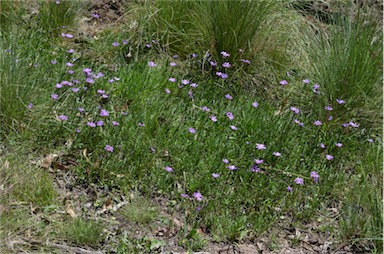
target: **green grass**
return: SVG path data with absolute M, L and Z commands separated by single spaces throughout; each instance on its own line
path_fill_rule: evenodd
M 145 226 L 157 219 L 159 211 L 147 197 L 160 196 L 168 200 L 171 207 L 185 215 L 186 227 L 178 234 L 179 245 L 192 250 L 203 249 L 207 242 L 197 231 L 203 227 L 217 241 L 239 242 L 254 239 L 277 225 L 280 216 L 289 217 L 293 225 L 306 225 L 325 212 L 332 203 L 342 204 L 338 223 L 323 226 L 330 232 L 340 232 L 339 239 L 373 250 L 381 251 L 382 228 L 381 181 L 382 136 L 379 125 L 381 108 L 377 102 L 381 97 L 377 90 L 381 80 L 381 45 L 373 41 L 379 31 L 375 25 L 359 18 L 336 22 L 316 35 L 303 29 L 303 21 L 288 9 L 279 9 L 280 2 L 160 2 L 155 6 L 144 5 L 148 12 L 135 28 L 125 29 L 123 24 L 103 31 L 97 39 L 86 39 L 78 43 L 58 36 L 55 26 L 76 24 L 71 2 L 60 7 L 49 1 L 41 4 L 41 14 L 32 20 L 35 30 L 20 25 L 15 32 L 0 37 L 2 45 L 12 52 L 1 51 L 1 96 L 0 112 L 3 138 L 9 146 L 24 142 L 40 153 L 59 149 L 77 160 L 76 175 L 83 183 L 94 184 L 128 192 L 135 188 L 141 195 L 120 211 L 129 222 Z M 11 167 L 13 173 L 6 181 L 15 185 L 7 197 L 42 208 L 55 204 L 57 196 L 48 172 L 30 172 L 27 178 L 16 179 L 18 167 Z M 102 227 L 96 220 L 72 219 L 63 232 L 66 239 L 76 245 L 100 246 Z M 133 239 L 122 237 L 120 244 L 121 252 L 157 248 L 159 243 L 150 238 L 137 239 L 131 244 L 127 243 Z M 278 15 L 288 15 L 292 30 L 273 20 Z M 231 70 L 210 67 L 209 60 L 216 60 L 219 66 L 225 61 L 231 61 Z M 92 68 L 92 84 L 86 81 L 85 68 Z M 188 85 L 178 88 L 183 79 L 199 85 L 196 89 Z M 220 58 L 221 51 L 227 51 L 232 56 L 225 60 Z M 247 65 L 239 61 L 244 56 L 256 64 Z M 320 83 L 320 94 L 312 92 L 314 83 Z M 321 175 L 317 183 L 309 174 L 314 171 Z M 227 72 L 228 79 L 217 77 L 216 71 Z M 359 128 L 342 126 L 349 122 L 359 123 Z M 135 19 L 137 9 L 129 9 L 130 18 Z M 288 79 L 288 86 L 279 85 L 280 79 Z M 256 167 L 254 159 L 263 159 L 264 163 Z M 304 185 L 294 183 L 298 176 L 304 180 Z M 77 48 L 73 56 L 65 51 L 71 48 Z M 298 107 L 301 113 L 296 115 L 290 107 Z M 131 46 L 133 58 L 125 59 Z M 309 85 L 302 84 L 304 78 L 312 79 Z M 208 50 L 212 54 L 211 58 L 201 56 Z M 335 99 L 344 99 L 347 103 L 339 105 Z M 65 33 L 75 32 L 75 27 L 69 27 Z M 256 144 L 264 144 L 267 149 L 258 149 Z M 156 67 L 147 66 L 149 61 L 155 61 Z M 287 43 L 288 38 L 296 38 L 297 42 Z M 238 51 L 239 46 L 246 51 L 243 56 Z M 122 45 L 122 39 L 128 39 L 128 45 Z M 52 99 L 51 94 L 58 94 L 58 100 Z M 113 47 L 112 42 L 119 42 L 121 46 Z M 174 83 L 169 81 L 170 76 L 178 80 Z M 102 110 L 108 111 L 108 116 L 101 115 Z M 313 123 L 317 120 L 322 122 L 318 127 Z M 171 56 L 175 54 L 181 55 L 176 60 Z M 332 106 L 333 110 L 325 110 L 325 106 Z M 229 165 L 236 166 L 236 170 L 230 170 Z M 56 16 L 59 10 L 64 19 Z M 186 19 L 187 9 L 192 15 Z M 170 67 L 171 60 L 178 66 Z M 90 122 L 101 126 L 90 127 Z M 216 116 L 217 122 L 212 121 L 212 115 Z M 26 107 L 32 101 L 33 108 Z M 327 155 L 335 156 L 327 161 Z M 53 39 L 48 41 L 47 32 Z M 301 30 L 303 38 L 297 37 Z M 216 179 L 212 173 L 221 175 Z M 225 98 L 230 93 L 233 99 Z

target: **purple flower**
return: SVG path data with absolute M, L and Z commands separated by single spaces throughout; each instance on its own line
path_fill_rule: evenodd
M 173 67 L 177 65 L 175 62 L 171 62 L 170 65 L 171 66 Z
M 250 61 L 245 59 L 241 59 L 242 62 L 249 64 L 251 64 L 251 62 Z
M 78 84 L 82 83 L 78 80 L 73 80 L 73 82 L 72 80 L 73 84 Z
M 290 110 L 294 112 L 295 114 L 299 114 L 300 112 L 300 110 L 298 108 L 294 107 L 290 107 Z
M 259 103 L 257 102 L 253 102 L 252 105 L 255 109 L 256 108 L 259 106 Z
M 325 149 L 326 147 L 322 142 L 320 145 L 321 148 Z
M 104 125 L 104 121 L 100 120 L 96 122 L 96 125 L 99 126 L 103 126 Z
M 336 143 L 335 146 L 341 148 L 342 147 L 342 143 Z
M 96 13 L 92 13 L 92 17 L 98 19 L 100 18 L 100 15 Z
M 328 106 L 325 106 L 325 110 L 330 111 L 334 110 L 333 109 L 330 105 L 326 105 Z
M 303 179 L 299 177 L 298 177 L 296 178 L 295 178 L 294 182 L 298 185 L 303 185 L 304 183 L 304 179 Z
M 313 88 L 314 90 L 318 90 L 320 87 L 320 85 L 318 84 L 314 84 Z
M 109 152 L 113 152 L 114 150 L 113 146 L 107 145 L 105 146 L 105 150 Z
M 313 178 L 314 182 L 316 182 L 317 183 L 319 179 L 319 177 L 320 177 L 318 173 L 314 171 L 310 172 L 310 177 Z
M 51 94 L 51 98 L 54 100 L 58 100 L 59 96 L 56 94 Z
M 229 62 L 225 62 L 221 65 L 225 68 L 230 68 L 231 66 Z
M 230 128 L 235 131 L 239 129 L 235 126 L 233 125 L 232 125 L 230 125 Z
M 186 85 L 190 83 L 190 81 L 185 79 L 184 79 L 180 82 L 184 85 Z
M 90 75 L 92 71 L 90 68 L 86 68 L 82 70 L 84 71 L 83 72 L 88 75 Z
M 293 190 L 291 186 L 288 186 L 287 189 L 288 192 L 292 192 Z
M 187 194 L 181 194 L 179 195 L 183 198 L 189 198 L 189 195 Z
M 216 116 L 212 115 L 211 114 L 210 118 L 213 122 L 217 122 L 217 120 Z
M 252 166 L 251 171 L 252 172 L 257 173 L 261 170 L 260 169 L 257 164 L 256 164 Z
M 284 86 L 288 84 L 288 81 L 286 80 L 282 80 L 278 83 L 283 86 Z
M 76 133 L 80 133 L 81 131 L 81 129 L 76 129 L 75 131 Z
M 281 157 L 281 153 L 277 152 L 273 152 L 273 155 L 277 157 Z
M 197 131 L 193 128 L 191 127 L 188 129 L 191 134 L 195 134 L 196 132 Z
M 322 125 L 322 122 L 318 120 L 317 119 L 314 123 L 314 125 L 318 126 Z
M 197 56 L 196 52 L 195 54 L 194 52 L 192 55 L 193 58 L 196 58 Z
M 369 139 L 367 140 L 369 143 L 373 143 L 375 141 L 373 139 Z
M 58 83 L 54 86 L 59 89 L 63 87 L 63 85 L 59 83 Z
M 259 150 L 265 150 L 266 148 L 267 147 L 263 144 L 256 144 L 256 148 Z
M 72 75 L 74 72 L 73 70 L 68 70 L 68 74 Z
M 115 121 L 112 121 L 112 125 L 115 126 L 119 126 L 120 125 L 119 122 Z
M 202 201 L 203 197 L 201 193 L 199 192 L 195 192 L 193 195 L 194 198 L 198 201 Z
M 167 79 L 171 82 L 174 82 L 172 83 L 176 82 L 176 78 L 169 77 L 171 78 Z
M 59 118 L 61 121 L 67 121 L 68 119 L 68 117 L 64 115 L 60 115 Z
M 303 83 L 308 84 L 310 83 L 310 80 L 309 79 L 305 79 L 304 78 Z
M 74 49 L 70 49 L 65 52 L 72 54 L 73 52 L 74 54 Z
M 85 109 L 80 107 L 79 106 L 78 111 L 81 113 L 85 112 Z
M 227 112 L 226 115 L 229 119 L 229 120 L 233 120 L 234 118 L 233 114 L 231 113 L 233 112 Z
M 223 58 L 226 58 L 230 56 L 230 54 L 224 51 L 223 51 L 219 54 L 221 54 Z
M 31 104 L 30 102 L 27 107 L 29 108 L 27 109 L 31 109 L 33 106 L 32 102 Z
M 229 160 L 225 158 L 223 158 L 222 161 L 223 163 L 228 164 L 229 162 Z
M 209 112 L 210 110 L 211 109 L 206 106 L 203 106 L 202 109 L 203 112 Z
M 223 79 L 229 78 L 227 77 L 229 76 L 225 73 L 221 73 L 220 77 Z
M 226 99 L 231 100 L 234 98 L 229 94 L 226 94 L 225 97 Z
M 228 169 L 233 171 L 237 169 L 238 168 L 234 165 L 228 165 L 227 167 Z
M 96 125 L 94 122 L 88 122 L 87 125 L 88 126 L 93 128 L 97 126 Z
M 100 114 L 100 116 L 104 117 L 109 116 L 109 112 L 107 110 L 103 109 L 101 109 Z
M 52 60 L 50 61 L 52 65 L 56 65 L 54 64 L 58 63 L 54 60 Z
M 351 124 L 347 123 L 343 123 L 342 125 L 344 128 L 349 126 Z
M 255 159 L 254 162 L 256 162 L 254 163 L 258 165 L 264 163 L 264 160 L 260 159 Z
M 345 101 L 341 99 L 336 99 L 336 102 L 339 104 L 345 104 Z
M 221 177 L 220 176 L 220 174 L 214 173 L 212 173 L 212 177 L 215 178 Z
M 177 55 L 173 55 L 172 58 L 176 59 L 176 58 L 180 57 Z
M 139 127 L 144 127 L 146 125 L 144 123 L 140 122 L 138 124 Z
M 333 116 L 329 116 L 328 119 L 330 122 L 333 118 Z
M 120 44 L 118 42 L 114 42 L 111 44 L 115 47 L 118 47 Z
M 149 63 L 148 61 L 148 66 L 151 67 L 155 67 L 158 65 L 152 61 L 150 61 Z
M 331 155 L 327 154 L 326 157 L 327 161 L 328 159 L 329 161 L 334 159 L 335 158 Z
M 114 76 L 114 80 L 119 81 L 120 79 L 121 78 L 115 77 Z
M 102 97 L 103 98 L 107 98 L 110 97 L 106 94 L 103 94 Z
M 124 39 L 123 38 L 122 43 L 123 45 L 127 45 L 128 44 L 128 40 Z
M 168 95 L 169 94 L 172 92 L 167 88 L 166 87 L 165 91 Z
M 350 120 L 349 125 L 355 128 L 358 128 L 359 126 L 359 124 L 355 123 L 351 121 Z
M 91 84 L 93 84 L 95 82 L 92 78 L 88 77 L 84 80 L 88 83 Z
M 79 88 L 72 88 L 71 90 L 76 93 L 79 92 Z
M 223 72 L 216 72 L 216 75 L 221 77 L 222 73 Z
M 108 82 L 111 83 L 115 82 L 115 79 L 109 79 Z
M 213 67 L 217 66 L 217 63 L 213 61 L 210 61 L 210 65 Z
M 145 46 L 148 48 L 151 48 L 152 47 L 151 44 L 147 43 Z
M 199 85 L 195 83 L 192 83 L 189 85 L 193 88 L 197 88 L 198 86 Z
M 97 93 L 100 94 L 104 94 L 105 92 L 105 90 L 99 90 L 101 89 L 97 90 Z
M 173 172 L 173 168 L 169 166 L 166 166 L 165 169 L 167 172 Z

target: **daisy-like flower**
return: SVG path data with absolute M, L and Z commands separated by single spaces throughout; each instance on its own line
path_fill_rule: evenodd
M 228 168 L 228 169 L 232 171 L 236 170 L 238 168 L 234 165 L 230 165 L 226 167 Z
M 223 58 L 226 58 L 230 56 L 230 54 L 224 51 L 223 51 L 219 54 L 221 54 Z
M 331 155 L 327 154 L 326 157 L 327 161 L 328 159 L 329 161 L 334 159 L 335 158 Z
M 266 148 L 267 147 L 263 144 L 256 144 L 256 148 L 259 150 L 265 150 Z
M 223 163 L 228 164 L 229 162 L 229 160 L 225 158 L 223 158 L 222 161 Z
M 166 87 L 165 91 L 168 95 L 169 94 L 172 92 L 167 88 Z
M 199 85 L 195 83 L 192 83 L 189 85 L 193 88 L 197 88 L 198 86 Z
M 173 168 L 169 166 L 166 166 L 165 169 L 167 172 L 173 172 Z
M 31 104 L 30 102 L 27 107 L 29 108 L 27 109 L 31 109 L 33 106 L 32 102 Z
M 95 82 L 92 78 L 88 77 L 84 80 L 88 83 L 91 84 L 93 84 Z
M 211 109 L 206 106 L 204 106 L 201 108 L 203 112 L 209 112 L 210 110 Z
M 79 92 L 80 89 L 78 88 L 72 88 L 71 90 L 75 93 Z
M 288 192 L 292 192 L 293 190 L 291 186 L 288 186 L 287 189 Z
M 322 122 L 318 120 L 317 119 L 314 123 L 314 125 L 318 126 L 322 125 Z
M 187 194 L 181 194 L 179 195 L 183 198 L 189 198 L 189 195 Z
M 65 115 L 60 115 L 58 118 L 62 121 L 67 121 L 68 119 L 69 118 Z
M 227 77 L 229 76 L 225 73 L 221 73 L 220 77 L 223 79 L 229 78 Z
M 241 62 L 249 64 L 251 64 L 251 62 L 250 61 L 245 59 L 241 59 Z
M 319 179 L 319 177 L 320 177 L 318 173 L 314 171 L 310 172 L 310 177 L 313 178 L 314 182 L 316 182 L 317 183 Z
M 188 85 L 190 82 L 189 80 L 184 79 L 180 82 L 184 85 Z
M 148 61 L 148 66 L 151 67 L 155 67 L 158 65 L 152 61 L 150 61 L 149 63 Z
M 128 40 L 124 39 L 123 38 L 122 43 L 123 45 L 127 45 L 128 44 Z
M 234 98 L 229 94 L 226 94 L 225 97 L 226 99 L 231 100 Z
M 373 139 L 369 139 L 367 140 L 369 143 L 373 143 L 375 141 Z
M 66 52 L 71 54 L 75 52 L 74 49 L 70 49 L 66 51 Z
M 144 127 L 146 125 L 144 123 L 140 122 L 138 124 L 139 127 Z
M 305 79 L 304 78 L 303 83 L 308 84 L 310 83 L 310 80 L 309 79 Z
M 195 192 L 193 195 L 194 198 L 198 201 L 202 201 L 203 199 L 203 197 L 201 193 L 199 192 Z
M 333 116 L 329 116 L 328 119 L 329 121 L 333 120 Z
M 359 124 L 355 123 L 351 121 L 350 120 L 349 125 L 355 128 L 358 128 L 359 126 Z
M 292 106 L 291 108 L 290 106 L 290 110 L 296 114 L 299 114 L 300 112 L 301 111 L 297 108 Z
M 59 83 L 58 83 L 54 86 L 59 89 L 63 87 L 63 85 Z
M 54 100 L 58 100 L 59 96 L 56 94 L 51 94 L 51 98 Z
M 84 113 L 85 111 L 85 109 L 80 107 L 79 106 L 78 110 L 80 113 Z
M 259 106 L 259 103 L 257 102 L 253 102 L 252 105 L 255 109 L 256 108 Z
M 228 62 L 225 62 L 221 65 L 225 68 L 230 68 L 231 66 L 232 65 Z
M 118 47 L 120 44 L 118 42 L 114 42 L 111 44 L 115 47 Z
M 322 142 L 320 145 L 321 148 L 325 149 L 326 147 Z
M 53 60 L 50 61 L 52 65 L 58 64 L 57 63 L 57 61 Z
M 87 125 L 88 126 L 93 128 L 97 126 L 96 125 L 94 122 L 88 122 Z
M 97 90 L 97 93 L 100 94 L 104 94 L 105 92 L 105 90 L 99 90 L 101 89 Z
M 171 62 L 170 65 L 170 66 L 175 67 L 177 64 L 175 62 Z
M 257 164 L 256 164 L 252 166 L 251 171 L 252 172 L 257 173 L 261 170 L 260 169 Z
M 216 173 L 212 173 L 212 177 L 215 178 L 221 177 L 220 176 L 220 174 Z
M 100 18 L 100 15 L 97 13 L 92 13 L 92 17 L 98 19 Z
M 273 155 L 277 157 L 281 157 L 281 153 L 277 152 L 273 152 Z
M 254 162 L 256 162 L 254 163 L 258 165 L 264 163 L 264 160 L 260 159 L 255 159 Z
M 342 143 L 336 143 L 335 146 L 341 148 L 342 147 Z
M 328 106 L 325 106 L 325 110 L 330 111 L 334 110 L 333 109 L 330 105 L 326 105 Z
M 107 110 L 103 109 L 101 109 L 100 114 L 100 116 L 105 117 L 109 116 L 109 112 Z
M 230 128 L 235 131 L 239 129 L 235 126 L 233 125 L 232 125 L 230 125 Z
M 112 121 L 112 125 L 115 126 L 119 126 L 120 125 L 119 122 L 115 121 Z
M 227 112 L 226 115 L 227 116 L 229 120 L 233 120 L 234 118 L 233 114 L 231 113 L 233 112 Z
M 217 122 L 217 120 L 216 116 L 212 115 L 211 114 L 210 118 L 213 122 Z
M 96 122 L 96 125 L 101 127 L 102 126 L 104 125 L 104 121 L 100 120 Z
M 217 63 L 213 61 L 210 61 L 210 65 L 213 67 L 217 66 Z
M 303 185 L 304 183 L 304 179 L 303 179 L 299 177 L 298 177 L 296 178 L 295 178 L 294 182 L 298 185 Z
M 113 152 L 114 151 L 114 147 L 109 145 L 106 145 L 104 149 L 109 152 Z
M 345 101 L 341 99 L 336 99 L 336 102 L 339 104 L 345 104 Z
M 176 78 L 174 78 L 170 77 L 168 80 L 173 83 L 176 82 Z
M 196 132 L 197 131 L 193 128 L 191 127 L 188 129 L 191 134 L 195 134 Z
M 278 83 L 283 86 L 284 86 L 288 84 L 288 81 L 286 80 L 282 80 Z

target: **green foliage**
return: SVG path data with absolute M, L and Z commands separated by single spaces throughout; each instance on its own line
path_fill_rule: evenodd
M 97 246 L 102 239 L 102 230 L 103 228 L 100 222 L 92 220 L 84 220 L 80 218 L 76 218 L 71 221 L 67 224 L 63 230 L 67 239 L 72 242 L 79 245 Z
M 125 219 L 131 223 L 136 223 L 141 225 L 143 224 L 147 224 L 151 222 L 157 218 L 159 214 L 158 208 L 153 205 L 150 200 L 141 196 L 137 196 L 132 199 L 128 205 L 123 208 L 121 212 Z

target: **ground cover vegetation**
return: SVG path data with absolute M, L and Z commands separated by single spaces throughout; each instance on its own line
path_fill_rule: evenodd
M 328 7 L 334 11 L 308 16 L 305 1 L 160 1 L 118 1 L 119 5 L 103 9 L 93 1 L 58 1 L 0 1 L 0 74 L 0 225 L 1 247 L 5 251 L 24 250 L 49 252 L 53 249 L 75 251 L 98 250 L 104 253 L 153 253 L 170 250 L 203 250 L 215 243 L 255 243 L 262 237 L 269 238 L 267 250 L 281 254 L 283 246 L 276 240 L 279 231 L 294 232 L 302 228 L 331 240 L 332 246 L 311 247 L 313 251 L 337 251 L 347 246 L 350 251 L 382 253 L 382 34 L 380 19 L 372 8 L 345 1 L 332 1 Z M 302 246 L 303 240 L 298 233 L 285 237 L 290 248 Z M 109 11 L 118 10 L 123 15 L 113 16 Z

